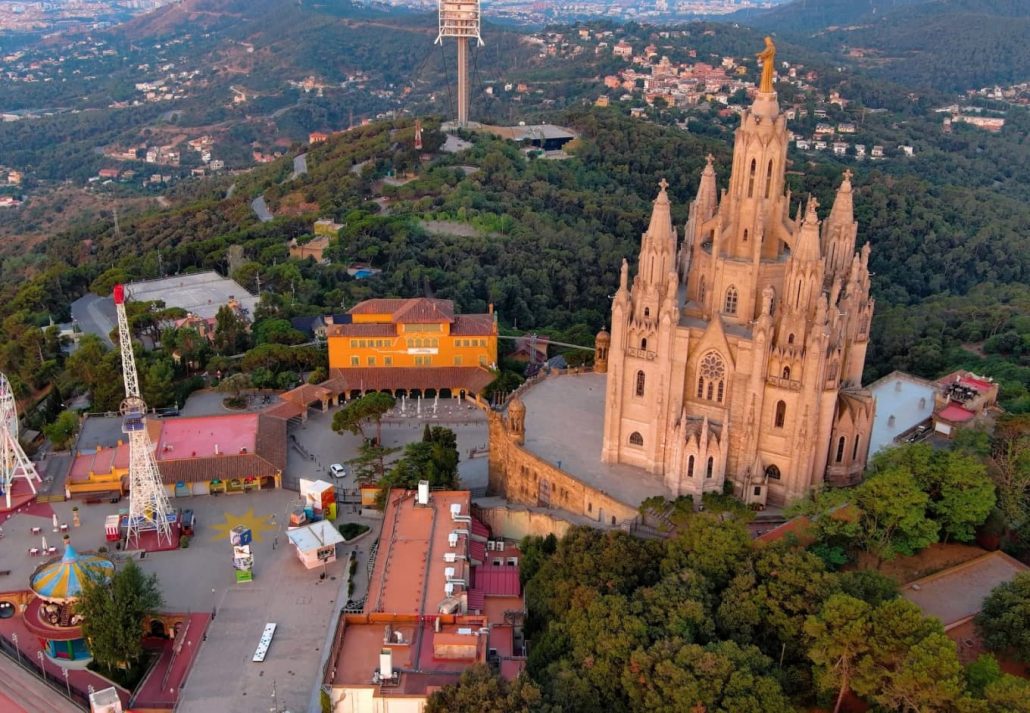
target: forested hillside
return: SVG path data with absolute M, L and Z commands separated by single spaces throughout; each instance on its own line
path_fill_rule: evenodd
M 1022 0 L 872 0 L 866 2 L 848 2 L 844 0 L 809 2 L 799 1 L 769 10 L 737 14 L 742 21 L 758 29 L 778 33 L 814 48 L 839 51 L 865 67 L 875 76 L 909 85 L 950 90 L 960 90 L 1026 81 L 1030 75 L 1030 6 Z
M 439 154 L 423 165 L 412 148 L 412 122 L 376 123 L 349 132 L 309 151 L 310 174 L 289 182 L 289 157 L 239 178 L 232 199 L 223 198 L 224 184 L 182 192 L 175 208 L 122 218 L 118 235 L 110 222 L 54 237 L 44 249 L 51 268 L 26 284 L 7 280 L 3 300 L 11 317 L 3 323 L 8 340 L 29 325 L 67 317 L 67 304 L 91 283 L 103 295 L 114 281 L 196 269 L 224 269 L 228 246 L 242 244 L 247 261 L 233 276 L 254 291 L 259 273 L 263 292 L 279 318 L 330 311 L 371 296 L 430 294 L 455 300 L 463 311 L 479 311 L 494 302 L 504 326 L 549 332 L 586 345 L 606 321 L 621 259 L 634 260 L 659 179 L 670 181 L 676 224 L 683 225 L 706 152 L 714 152 L 720 182 L 728 180 L 729 144 L 622 117 L 616 111 L 592 109 L 570 111 L 557 118 L 581 133 L 566 161 L 528 160 L 509 143 L 480 135 L 469 136 L 474 146 L 462 155 Z M 999 377 L 1003 403 L 1010 409 L 1030 410 L 1030 331 L 1027 284 L 1030 280 L 1030 207 L 991 188 L 953 185 L 945 173 L 880 173 L 872 163 L 854 178 L 860 242 L 871 241 L 877 311 L 866 375 L 867 381 L 898 368 L 931 378 L 960 365 Z M 345 225 L 329 266 L 287 260 L 286 240 L 307 235 L 316 217 L 332 217 Z M 790 177 L 795 195 L 811 192 L 829 206 L 843 167 L 829 163 L 799 165 Z M 36 382 L 39 372 L 35 352 L 19 348 L 0 367 Z M 260 225 L 249 209 L 249 198 L 262 192 L 279 219 Z M 343 269 L 353 261 L 368 262 L 384 272 L 373 280 L 353 281 Z M 382 183 L 383 175 L 415 170 L 418 177 L 397 187 Z M 433 122 L 426 122 L 425 145 L 431 152 L 443 141 Z M 94 255 L 83 260 L 82 240 L 91 239 Z M 57 280 L 66 287 L 59 292 L 48 288 Z

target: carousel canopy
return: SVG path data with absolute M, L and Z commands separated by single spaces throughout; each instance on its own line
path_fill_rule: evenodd
M 61 560 L 40 567 L 31 577 L 30 584 L 33 591 L 43 599 L 60 602 L 74 600 L 81 594 L 83 583 L 87 578 L 102 581 L 109 581 L 114 573 L 114 563 L 99 555 L 89 555 L 81 556 L 68 544 Z

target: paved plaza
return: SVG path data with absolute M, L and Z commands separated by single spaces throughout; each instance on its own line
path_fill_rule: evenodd
M 548 378 L 526 390 L 521 396 L 526 408 L 526 449 L 552 463 L 592 487 L 602 491 L 627 505 L 635 506 L 650 496 L 668 497 L 669 493 L 660 477 L 633 466 L 601 462 L 606 375 L 589 373 Z
M 426 423 L 451 429 L 456 433 L 459 456 L 459 473 L 462 488 L 471 490 L 474 496 L 485 494 L 488 478 L 488 460 L 485 449 L 488 443 L 488 432 L 485 416 L 478 408 L 448 399 L 441 399 L 436 419 L 431 416 L 432 400 L 423 405 L 423 417 L 414 415 L 414 407 L 409 403 L 403 416 L 398 410 L 384 419 L 382 431 L 383 442 L 386 447 L 401 447 L 407 443 L 421 440 Z M 307 422 L 298 426 L 291 425 L 290 432 L 306 452 L 314 456 L 314 460 L 305 457 L 299 449 L 292 447 L 289 450 L 285 481 L 291 484 L 297 478 L 334 480 L 328 474 L 328 467 L 334 463 L 345 463 L 358 455 L 362 437 L 348 433 L 338 434 L 331 429 L 332 416 L 340 407 L 335 407 L 326 413 L 311 409 Z M 337 482 L 340 487 L 350 489 L 357 487 L 352 473 Z M 472 451 L 477 453 L 477 457 L 469 457 Z
M 177 710 L 186 713 L 215 710 L 227 713 L 249 713 L 270 706 L 273 686 L 279 706 L 295 712 L 317 709 L 317 693 L 323 660 L 338 613 L 347 600 L 365 596 L 368 550 L 379 535 L 380 519 L 353 513 L 348 505 L 342 506 L 338 522 L 360 521 L 373 529 L 353 542 L 338 547 L 338 561 L 322 569 L 307 570 L 297 558 L 285 535 L 290 510 L 301 504 L 296 490 L 283 489 L 242 494 L 172 498 L 172 506 L 196 512 L 197 531 L 188 548 L 144 555 L 111 552 L 116 560 L 131 555 L 144 570 L 159 575 L 166 611 L 214 615 L 180 695 Z M 106 516 L 128 506 L 127 498 L 118 503 L 86 504 L 75 501 L 31 504 L 2 522 L 4 536 L 0 548 L 0 591 L 26 589 L 32 571 L 46 559 L 29 555 L 30 548 L 46 544 L 62 551 L 62 532 L 53 533 L 52 516 L 69 525 L 70 540 L 80 552 L 108 546 L 103 532 Z M 383 421 L 383 441 L 390 447 L 421 439 L 425 423 L 448 427 L 457 432 L 462 486 L 482 494 L 487 485 L 487 426 L 483 412 L 460 401 L 447 399 L 424 402 L 419 416 L 417 403 L 400 406 Z M 289 432 L 300 447 L 291 447 L 283 483 L 294 486 L 299 478 L 333 481 L 339 493 L 356 489 L 353 473 L 337 480 L 329 477 L 328 466 L 355 458 L 361 440 L 357 435 L 333 433 L 330 422 L 337 407 L 325 413 L 312 409 L 305 424 L 290 424 Z M 253 532 L 254 582 L 236 584 L 228 532 L 236 523 L 248 525 Z M 222 405 L 223 393 L 208 391 L 194 393 L 183 408 L 184 416 L 229 413 Z M 267 622 L 278 624 L 266 661 L 257 663 L 250 661 Z M 86 435 L 97 444 L 117 436 L 104 418 Z M 348 564 L 351 555 L 359 562 L 353 595 L 348 596 Z M 79 504 L 80 527 L 72 527 L 72 506 Z M 256 398 L 253 410 L 266 407 Z

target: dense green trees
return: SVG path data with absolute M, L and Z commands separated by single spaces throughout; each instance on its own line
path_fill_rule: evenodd
M 1017 575 L 1012 581 L 1000 585 L 994 589 L 984 602 L 981 610 L 976 619 L 976 626 L 986 645 L 991 649 L 1000 653 L 1011 653 L 1023 661 L 1030 661 L 1030 573 L 1025 572 Z
M 156 612 L 163 602 L 156 575 L 146 575 L 132 560 L 128 560 L 115 573 L 108 584 L 87 579 L 83 583 L 83 592 L 75 604 L 76 612 L 83 617 L 82 630 L 95 661 L 109 671 L 128 666 L 139 660 L 143 653 L 144 618 Z
M 528 538 L 520 544 L 528 610 L 525 636 L 532 642 L 523 686 L 530 682 L 540 693 L 535 705 L 571 712 L 605 710 L 621 713 L 660 711 L 796 711 L 818 706 L 839 711 L 850 692 L 883 711 L 925 711 L 929 713 L 1019 711 L 1026 683 L 1003 675 L 988 659 L 963 670 L 955 646 L 936 619 L 924 617 L 916 605 L 898 596 L 897 583 L 874 571 L 858 569 L 841 574 L 828 571 L 820 559 L 790 540 L 768 545 L 738 539 L 741 526 L 733 515 L 685 514 L 676 534 L 662 541 L 640 540 L 621 532 L 574 528 L 562 538 Z M 474 706 L 479 695 L 487 707 L 504 698 L 504 684 L 477 673 L 475 680 L 444 689 L 442 699 Z M 1011 631 L 1024 630 L 1011 622 L 1020 615 L 1014 607 L 1006 620 Z

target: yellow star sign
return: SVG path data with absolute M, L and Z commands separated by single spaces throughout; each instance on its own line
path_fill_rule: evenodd
M 222 540 L 227 542 L 230 538 L 230 532 L 236 525 L 242 525 L 250 529 L 254 542 L 261 542 L 263 538 L 263 533 L 272 533 L 278 529 L 272 521 L 272 515 L 256 515 L 251 506 L 245 514 L 224 513 L 224 522 L 214 523 L 211 528 L 217 532 L 209 539 L 213 541 Z

